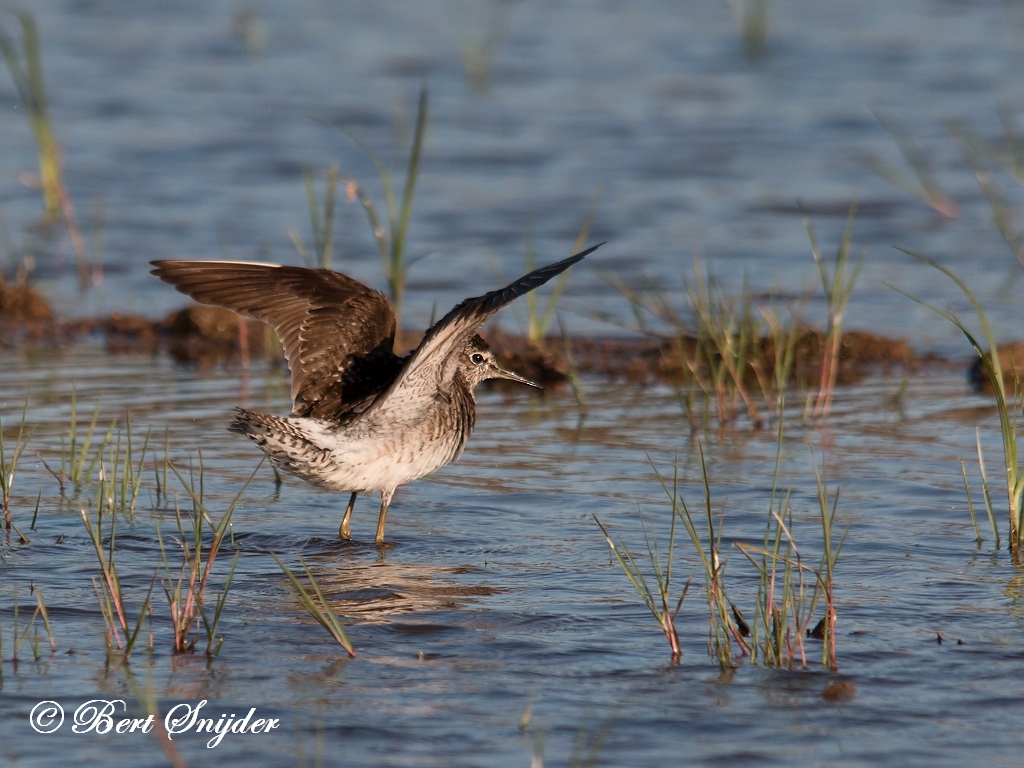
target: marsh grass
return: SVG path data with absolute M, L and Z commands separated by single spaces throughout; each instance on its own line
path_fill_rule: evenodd
M 992 384 L 999 419 L 1006 479 L 1009 525 L 1008 537 L 1010 553 L 1015 565 L 1021 566 L 1022 512 L 1022 495 L 1024 491 L 1024 470 L 1018 457 L 1018 414 L 1020 410 L 1020 381 L 1016 382 L 1013 393 L 1008 392 L 1002 369 L 995 337 L 981 305 L 965 283 L 950 270 L 927 257 L 905 249 L 900 250 L 946 275 L 960 290 L 971 304 L 982 330 L 982 335 L 988 351 L 955 312 L 948 308 L 941 308 L 890 285 L 895 290 L 954 324 L 961 332 L 975 350 Z M 983 489 L 988 505 L 990 501 L 979 440 L 979 462 L 981 466 Z
M 855 287 L 865 260 L 866 252 L 862 251 L 861 257 L 857 263 L 851 266 L 850 257 L 851 243 L 856 204 L 851 203 L 844 233 L 840 241 L 831 270 L 825 262 L 815 230 L 809 218 L 805 216 L 805 226 L 819 277 L 828 307 L 825 350 L 823 355 L 821 377 L 814 412 L 814 416 L 828 416 L 838 373 L 843 320 L 848 303 Z
M 214 522 L 203 501 L 204 471 L 200 452 L 197 468 L 190 472 L 187 480 L 172 462 L 170 468 L 191 500 L 193 506 L 188 514 L 191 530 L 187 532 L 182 524 L 182 511 L 175 502 L 175 518 L 178 528 L 178 544 L 181 550 L 181 564 L 173 574 L 159 521 L 156 526 L 157 537 L 161 555 L 164 591 L 170 611 L 173 635 L 173 649 L 175 653 L 193 653 L 200 636 L 200 621 L 206 638 L 205 654 L 209 657 L 217 656 L 224 641 L 224 635 L 218 636 L 219 626 L 241 551 L 236 551 L 222 588 L 209 611 L 205 599 L 207 588 L 218 553 L 229 531 L 233 514 L 239 501 L 263 463 L 259 464 L 235 496 L 219 521 Z M 211 533 L 204 560 L 204 522 L 208 523 Z
M 745 282 L 737 295 L 727 296 L 709 265 L 694 254 L 691 272 L 682 276 L 687 306 L 677 309 L 665 288 L 652 280 L 634 284 L 606 275 L 604 279 L 627 298 L 636 322 L 632 330 L 662 340 L 662 370 L 677 381 L 677 394 L 692 430 L 705 429 L 716 419 L 719 426 L 735 423 L 744 413 L 756 430 L 764 425 L 770 416 L 782 420 L 782 402 L 793 385 L 816 387 L 816 392 L 807 391 L 808 416 L 828 416 L 839 374 L 845 313 L 865 261 L 864 252 L 856 263 L 850 255 L 855 204 L 851 204 L 845 230 L 831 264 L 824 257 L 813 224 L 804 218 L 818 279 L 827 305 L 827 323 L 823 333 L 806 325 L 803 319 L 808 293 L 783 305 L 772 295 L 754 297 Z M 670 337 L 665 340 L 663 328 L 669 328 Z
M 312 253 L 294 229 L 288 229 L 288 235 L 302 260 L 308 266 L 313 266 L 331 270 L 333 261 L 333 244 L 334 218 L 336 206 L 336 195 L 339 178 L 339 167 L 336 162 L 327 170 L 322 213 L 318 204 L 313 173 L 308 170 L 304 170 L 303 177 L 310 219 L 312 239 Z
M 791 533 L 792 527 L 791 488 L 782 493 L 779 482 L 783 442 L 783 428 L 780 422 L 777 440 L 777 449 L 766 525 L 761 549 L 739 542 L 733 543 L 758 571 L 759 576 L 754 621 L 750 629 L 752 661 L 760 660 L 770 666 L 792 668 L 797 661 L 806 667 L 806 659 L 803 643 L 804 634 L 813 614 L 807 607 L 808 588 L 805 577 L 807 570 L 803 564 L 800 552 Z
M 706 426 L 712 402 L 720 425 L 734 421 L 742 405 L 756 427 L 764 422 L 745 377 L 751 367 L 762 330 L 749 293 L 745 288 L 738 299 L 726 297 L 710 270 L 706 269 L 695 254 L 693 261 L 693 279 L 684 276 L 683 283 L 687 296 L 689 312 L 685 316 L 676 309 L 663 289 L 653 284 L 638 288 L 613 278 L 605 278 L 630 301 L 640 332 L 647 332 L 645 312 L 670 327 L 673 333 L 671 353 L 681 359 L 686 375 L 680 399 L 692 428 Z
M 989 206 L 993 225 L 1010 248 L 1017 261 L 1024 267 L 1024 235 L 1017 214 L 993 175 L 993 169 L 1001 169 L 1016 181 L 1018 185 L 1024 186 L 1024 138 L 1009 110 L 1003 107 L 999 112 L 1005 135 L 1002 147 L 977 135 L 963 123 L 954 122 L 949 125 L 950 132 L 959 145 L 961 154 L 974 176 Z
M 27 446 L 31 433 L 30 429 L 26 435 L 26 417 L 28 405 L 27 397 L 23 407 L 16 438 L 10 455 L 8 455 L 7 444 L 4 437 L 2 420 L 0 420 L 0 495 L 2 499 L 5 530 L 15 530 L 24 542 L 28 542 L 27 538 L 13 525 L 11 511 L 11 494 L 17 473 L 18 464 Z
M 481 33 L 465 37 L 460 46 L 461 61 L 470 89 L 477 94 L 487 91 L 493 77 L 494 63 L 498 52 L 507 38 L 512 12 L 518 0 L 490 0 L 482 5 L 487 5 L 487 20 Z
M 350 132 L 345 131 L 367 154 L 373 163 L 383 192 L 386 218 L 386 227 L 382 220 L 373 201 L 356 181 L 346 180 L 346 187 L 350 198 L 358 199 L 365 212 L 381 257 L 388 283 L 389 293 L 399 330 L 401 330 L 401 317 L 408 270 L 411 265 L 406 252 L 414 196 L 419 170 L 427 124 L 429 103 L 428 88 L 424 85 L 420 91 L 415 129 L 407 163 L 401 202 L 395 197 L 395 190 L 389 170 L 371 146 Z
M 33 14 L 24 10 L 12 10 L 21 28 L 21 46 L 0 26 L 0 52 L 17 90 L 20 102 L 36 143 L 39 166 L 39 182 L 43 197 L 46 219 L 54 224 L 60 216 L 63 188 L 58 147 L 54 138 L 50 119 L 41 59 L 41 50 L 37 28 Z
M 727 0 L 739 30 L 743 49 L 745 56 L 751 61 L 757 61 L 765 54 L 769 23 L 769 0 Z
M 143 603 L 138 610 L 134 628 L 130 625 L 121 582 L 116 562 L 116 533 L 118 514 L 117 507 L 108 505 L 109 495 L 104 470 L 101 465 L 95 517 L 84 508 L 80 509 L 80 515 L 97 557 L 100 573 L 91 580 L 106 630 L 106 641 L 108 652 L 116 649 L 125 661 L 129 658 L 139 637 L 143 621 L 150 612 L 152 591 L 155 583 L 155 574 Z M 107 517 L 106 545 L 104 545 L 104 521 Z
M 821 663 L 833 671 L 837 669 L 835 628 L 837 615 L 835 604 L 835 568 L 849 529 L 849 524 L 836 541 L 834 530 L 840 493 L 838 488 L 831 499 L 828 491 L 824 460 L 820 472 L 815 462 L 815 474 L 818 496 L 819 513 L 822 527 L 823 549 L 819 566 L 815 573 L 816 579 L 816 589 L 811 601 L 810 609 L 812 613 L 820 594 L 824 600 L 825 612 L 823 623 L 823 642 Z
M 862 157 L 863 164 L 872 171 L 896 187 L 916 198 L 947 218 L 954 219 L 959 215 L 959 206 L 955 200 L 941 189 L 926 155 L 905 129 L 883 113 L 876 111 L 875 117 L 894 142 L 910 169 L 909 175 L 879 157 L 870 154 Z
M 54 136 L 48 107 L 38 31 L 34 16 L 26 10 L 10 9 L 11 13 L 17 18 L 21 33 L 20 46 L 0 25 L 0 53 L 17 90 L 20 103 L 36 144 L 39 172 L 38 180 L 28 182 L 32 186 L 38 185 L 43 197 L 44 221 L 51 226 L 63 219 L 76 259 L 80 287 L 84 289 L 92 284 L 98 284 L 102 278 L 102 268 L 98 253 L 94 246 L 93 261 L 91 265 L 86 244 L 75 215 L 74 206 L 63 183 L 60 152 Z
M 736 618 L 726 592 L 724 581 L 724 571 L 726 563 L 721 557 L 721 542 L 723 521 L 720 516 L 716 527 L 712 507 L 712 498 L 709 478 L 702 445 L 697 441 L 704 491 L 704 518 L 706 522 L 707 536 L 706 550 L 697 522 L 698 518 L 688 505 L 679 490 L 678 461 L 675 466 L 671 486 L 648 457 L 658 480 L 672 504 L 673 516 L 678 518 L 683 524 L 699 557 L 704 572 L 705 594 L 709 611 L 709 628 L 708 645 L 709 651 L 717 660 L 722 669 L 735 667 L 735 655 L 748 656 L 750 647 L 737 624 Z
M 148 432 L 137 464 L 134 457 L 129 416 L 122 448 L 122 435 L 111 438 L 117 422 L 112 423 L 105 437 L 97 447 L 93 459 L 85 473 L 81 473 L 90 440 L 86 441 L 78 457 L 70 463 L 77 468 L 77 484 L 87 482 L 92 476 L 92 467 L 97 467 L 95 515 L 81 507 L 79 513 L 97 557 L 100 573 L 92 582 L 105 626 L 108 652 L 116 648 L 127 661 L 135 647 L 145 618 L 151 615 L 151 600 L 157 573 L 151 579 L 148 591 L 138 611 L 134 627 L 130 626 L 116 555 L 116 533 L 119 516 L 133 515 L 141 486 L 144 462 L 149 440 Z M 106 542 L 104 546 L 104 524 L 107 520 Z
M 299 603 L 331 636 L 348 654 L 352 658 L 356 658 L 356 653 L 337 614 L 332 609 L 315 577 L 301 556 L 297 556 L 308 580 L 309 589 L 303 586 L 300 580 L 276 554 L 270 553 L 290 582 L 290 591 Z
M 774 403 L 773 409 L 781 424 L 787 390 L 793 377 L 797 343 L 800 337 L 801 321 L 801 312 L 799 308 L 790 308 L 788 323 L 784 321 L 775 307 L 761 307 L 760 313 L 768 330 L 767 336 L 771 342 L 774 357 L 770 381 L 764 370 L 763 361 L 756 359 L 752 364 L 766 401 Z
M 983 498 L 985 509 L 994 538 L 996 551 L 1000 548 L 1000 536 L 986 471 L 982 449 L 980 428 L 976 428 L 976 443 Z M 969 485 L 965 462 L 960 461 L 968 509 L 976 536 L 976 540 L 979 547 L 983 545 L 983 538 L 979 528 Z
M 650 535 L 638 508 L 638 515 L 656 588 L 651 588 L 626 545 L 621 540 L 617 546 L 604 526 L 594 514 L 593 516 L 613 555 L 664 633 L 670 646 L 672 664 L 678 663 L 681 652 L 675 621 L 690 586 L 691 578 L 687 580 L 672 608 L 671 583 L 675 544 L 676 516 L 672 514 L 666 559 L 663 563 L 652 522 Z
M 586 418 L 588 414 L 588 407 L 585 399 L 577 365 L 576 366 L 571 340 L 561 316 L 558 315 L 558 322 L 563 344 L 563 351 L 566 362 L 566 376 L 568 380 L 579 410 L 581 420 Z
M 37 619 L 41 619 L 52 654 L 56 652 L 57 646 L 52 630 L 41 587 L 33 584 L 32 591 L 36 600 L 36 606 L 24 628 L 20 627 L 19 607 L 16 587 L 13 596 L 13 607 L 12 640 L 13 651 L 12 662 L 17 665 L 21 648 L 27 641 L 30 645 L 34 660 L 39 661 L 42 655 L 38 628 Z M 0 659 L 3 659 L 2 632 L 2 626 L 0 626 Z M 29 637 L 30 630 L 33 634 Z
M 76 486 L 80 485 L 85 477 L 91 476 L 95 464 L 102 452 L 97 450 L 92 464 L 87 469 L 86 463 L 100 413 L 101 401 L 98 401 L 84 436 L 79 441 L 78 428 L 77 394 L 75 386 L 72 390 L 68 443 L 69 449 L 67 453 L 62 451 L 61 473 L 60 478 L 62 493 L 65 485 L 65 478 Z M 108 439 L 116 425 L 112 424 L 108 433 Z
M 569 267 L 557 277 L 542 310 L 540 300 L 536 291 L 529 291 L 524 298 L 527 317 L 527 340 L 535 346 L 539 346 L 548 334 L 552 321 L 555 317 L 558 304 L 563 294 L 573 267 Z M 570 253 L 574 254 L 582 250 L 588 238 L 596 216 L 600 199 L 600 190 L 595 195 L 574 242 Z M 532 237 L 528 237 L 526 242 L 525 263 L 525 272 L 529 273 L 536 269 L 536 255 Z

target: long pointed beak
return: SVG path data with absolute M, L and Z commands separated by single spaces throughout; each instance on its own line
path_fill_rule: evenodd
M 524 384 L 539 389 L 543 389 L 542 385 L 513 372 L 495 365 L 491 367 L 493 378 L 500 378 L 509 380 Z

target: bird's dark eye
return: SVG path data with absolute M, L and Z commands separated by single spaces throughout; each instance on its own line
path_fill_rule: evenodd
M 479 365 L 483 363 L 485 358 L 481 353 L 475 353 L 471 355 L 471 360 L 474 364 Z

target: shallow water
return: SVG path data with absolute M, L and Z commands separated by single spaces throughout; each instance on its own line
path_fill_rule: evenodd
M 14 765 L 48 765 L 71 753 L 79 764 L 157 765 L 167 763 L 153 736 L 72 734 L 72 710 L 88 699 L 125 699 L 133 716 L 144 717 L 136 698 L 151 685 L 163 714 L 177 704 L 208 700 L 208 712 L 280 718 L 280 730 L 264 735 L 229 735 L 215 749 L 217 764 L 339 764 L 376 765 L 528 765 L 536 734 L 543 733 L 546 765 L 566 764 L 580 730 L 598 739 L 602 764 L 950 765 L 1016 763 L 1021 579 L 1005 554 L 973 542 L 957 461 L 964 459 L 977 489 L 973 425 L 995 437 L 995 416 L 954 371 L 915 375 L 898 406 L 890 401 L 899 379 L 880 375 L 838 394 L 833 417 L 821 424 L 802 423 L 798 407 L 788 413 L 782 476 L 792 487 L 795 537 L 807 562 L 816 562 L 821 546 L 812 462 L 824 459 L 830 490 L 840 487 L 839 518 L 851 528 L 837 568 L 838 674 L 822 670 L 819 644 L 807 640 L 808 669 L 777 671 L 740 662 L 736 674 L 723 677 L 706 649 L 707 610 L 698 578 L 679 615 L 683 658 L 672 667 L 664 639 L 617 565 L 612 565 L 592 513 L 635 551 L 644 551 L 635 505 L 655 521 L 664 546 L 670 507 L 645 455 L 664 473 L 677 461 L 688 503 L 702 503 L 695 442 L 673 391 L 585 381 L 587 419 L 569 393 L 481 392 L 478 429 L 461 463 L 401 489 L 389 516 L 388 549 L 373 547 L 374 500 L 359 499 L 351 544 L 335 539 L 344 499 L 259 470 L 235 513 L 234 542 L 241 555 L 221 626 L 226 638 L 219 657 L 173 656 L 164 595 L 154 596 L 155 651 L 136 650 L 128 673 L 104 662 L 103 626 L 90 581 L 97 573 L 95 556 L 76 510 L 94 502 L 94 489 L 60 500 L 56 481 L 27 453 L 15 478 L 15 523 L 32 541 L 0 548 L 4 588 L 0 608 L 4 640 L 0 718 L 4 759 Z M 32 379 L 32 447 L 55 469 L 67 437 L 72 382 L 76 382 L 79 413 L 89 415 L 102 396 L 100 423 L 130 408 L 135 435 L 168 429 L 172 456 L 183 466 L 202 449 L 206 504 L 217 519 L 257 464 L 257 449 L 223 429 L 244 376 L 234 367 L 196 372 L 158 357 L 107 357 L 85 347 L 56 356 L 9 357 L 0 381 L 7 392 Z M 742 428 L 703 436 L 716 511 L 724 514 L 723 552 L 733 541 L 759 542 L 767 513 L 776 435 Z M 156 509 L 166 538 L 176 527 L 148 469 L 136 514 L 119 522 L 116 556 L 131 616 L 161 559 L 154 531 Z M 345 620 L 359 656 L 351 661 L 293 602 L 269 550 L 295 565 L 301 553 Z M 43 589 L 59 649 L 35 662 L 27 645 L 12 665 L 11 622 L 15 587 L 24 622 L 30 582 Z M 247 404 L 272 410 L 286 409 L 280 371 L 259 369 L 247 376 Z M 726 571 L 731 600 L 751 616 L 756 575 L 732 549 Z M 32 732 L 27 712 L 44 698 L 63 704 L 70 720 L 54 735 Z M 210 760 L 204 738 L 187 732 L 174 740 L 189 765 Z M 851 680 L 858 690 L 850 703 L 826 703 L 821 693 L 835 679 Z M 677 580 L 697 571 L 696 554 L 680 531 Z M 217 561 L 211 585 L 219 591 L 232 551 Z M 20 416 L 18 403 L 7 400 L 1 417 L 10 426 Z M 28 529 L 39 490 L 44 494 L 34 532 Z M 521 731 L 519 720 L 532 701 L 530 724 Z
M 389 549 L 372 546 L 375 499 L 359 499 L 351 545 L 335 538 L 345 500 L 260 469 L 235 513 L 234 546 L 241 553 L 221 628 L 226 637 L 220 656 L 173 655 L 162 588 L 154 592 L 155 649 L 135 651 L 129 670 L 105 662 L 103 626 L 91 581 L 99 571 L 77 510 L 95 503 L 94 482 L 63 497 L 39 458 L 59 469 L 75 390 L 81 433 L 98 402 L 102 426 L 130 412 L 136 450 L 148 429 L 183 467 L 202 450 L 206 501 L 219 518 L 258 463 L 258 450 L 223 429 L 235 404 L 285 413 L 288 387 L 276 367 L 185 369 L 160 356 L 114 355 L 86 344 L 67 351 L 0 351 L 0 413 L 10 449 L 25 398 L 33 437 L 15 478 L 14 521 L 32 543 L 0 543 L 0 761 L 15 765 L 167 765 L 152 735 L 37 734 L 27 720 L 36 702 L 55 699 L 70 713 L 87 699 L 125 699 L 134 718 L 151 690 L 161 710 L 205 699 L 213 716 L 249 711 L 282 721 L 272 734 L 230 735 L 212 751 L 193 733 L 174 740 L 188 764 L 260 765 L 527 765 L 542 734 L 546 765 L 568 764 L 580 733 L 610 765 L 1017 765 L 1024 583 L 981 520 L 985 544 L 974 546 L 958 463 L 966 460 L 980 515 L 974 429 L 981 425 L 990 479 L 999 478 L 996 415 L 954 369 L 915 373 L 899 398 L 900 374 L 880 375 L 838 393 L 831 418 L 808 423 L 796 392 L 786 418 L 782 476 L 793 484 L 794 534 L 808 563 L 821 553 L 814 465 L 823 461 L 849 534 L 837 570 L 839 673 L 824 672 L 808 640 L 808 669 L 779 671 L 744 663 L 726 677 L 706 652 L 707 610 L 697 583 L 680 611 L 683 660 L 672 667 L 664 638 L 609 553 L 591 515 L 642 553 L 637 504 L 666 537 L 670 507 L 647 457 L 665 474 L 678 462 L 688 503 L 701 504 L 697 444 L 673 390 L 585 380 L 586 419 L 569 392 L 480 392 L 479 429 L 460 463 L 399 490 L 389 521 Z M 494 76 L 481 94 L 470 89 L 459 51 L 483 37 L 496 7 L 485 3 L 165 2 L 35 0 L 55 132 L 63 146 L 67 185 L 86 235 L 102 220 L 103 284 L 79 293 L 68 244 L 34 234 L 39 195 L 16 180 L 35 163 L 33 144 L 9 80 L 0 75 L 0 210 L 10 262 L 33 256 L 35 282 L 66 317 L 128 310 L 158 317 L 184 301 L 146 272 L 150 258 L 219 257 L 299 263 L 287 229 L 311 240 L 301 171 L 334 163 L 381 200 L 372 164 L 356 143 L 321 120 L 342 123 L 379 150 L 398 177 L 419 83 L 430 84 L 430 125 L 412 221 L 407 323 L 421 328 L 433 313 L 521 273 L 530 237 L 542 262 L 563 256 L 599 192 L 592 239 L 610 242 L 573 273 L 560 308 L 572 333 L 615 332 L 600 316 L 629 322 L 628 304 L 602 277 L 651 275 L 677 300 L 691 253 L 709 254 L 725 288 L 795 297 L 816 285 L 797 199 L 810 210 L 827 252 L 835 248 L 851 196 L 860 202 L 853 243 L 867 247 L 867 263 L 846 315 L 846 325 L 911 338 L 919 350 L 969 355 L 957 331 L 882 283 L 970 312 L 945 279 L 891 248 L 895 244 L 935 257 L 967 278 L 1004 338 L 1019 329 L 1018 265 L 991 223 L 992 212 L 945 123 L 961 119 L 990 140 L 1004 136 L 996 104 L 1019 104 L 1022 19 L 1013 4 L 949 2 L 771 3 L 766 56 L 746 61 L 726 3 L 515 3 L 491 59 Z M 741 427 L 701 435 L 726 541 L 760 542 L 768 510 L 776 434 Z M 149 466 L 135 514 L 119 521 L 116 556 L 133 616 L 160 560 L 155 526 L 171 541 L 178 530 Z M 884 111 L 914 138 L 962 212 L 950 222 L 869 171 L 860 159 L 870 153 L 907 167 L 871 110 Z M 294 602 L 269 551 L 307 560 L 348 626 L 359 655 L 351 661 Z M 374 244 L 359 205 L 342 201 L 337 212 L 335 267 L 377 286 L 384 283 Z M 36 584 L 44 591 L 59 649 L 35 662 L 27 643 L 13 664 L 12 622 L 15 593 L 23 622 Z M 738 550 L 726 566 L 731 599 L 751 616 L 757 580 Z M 267 45 L 255 56 L 232 33 L 232 19 L 248 7 Z M 857 686 L 852 702 L 828 703 L 821 694 L 837 678 Z M 700 566 L 681 531 L 677 581 Z M 219 590 L 231 560 L 228 550 L 216 564 L 212 586 Z M 995 174 L 1012 205 L 1021 188 Z M 808 315 L 820 320 L 821 300 L 810 298 Z

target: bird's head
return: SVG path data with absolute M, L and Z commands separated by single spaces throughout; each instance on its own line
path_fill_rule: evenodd
M 498 365 L 494 354 L 488 345 L 479 335 L 474 335 L 463 349 L 459 367 L 468 384 L 472 387 L 487 379 L 505 379 L 541 389 L 541 385 L 511 371 L 504 369 Z

